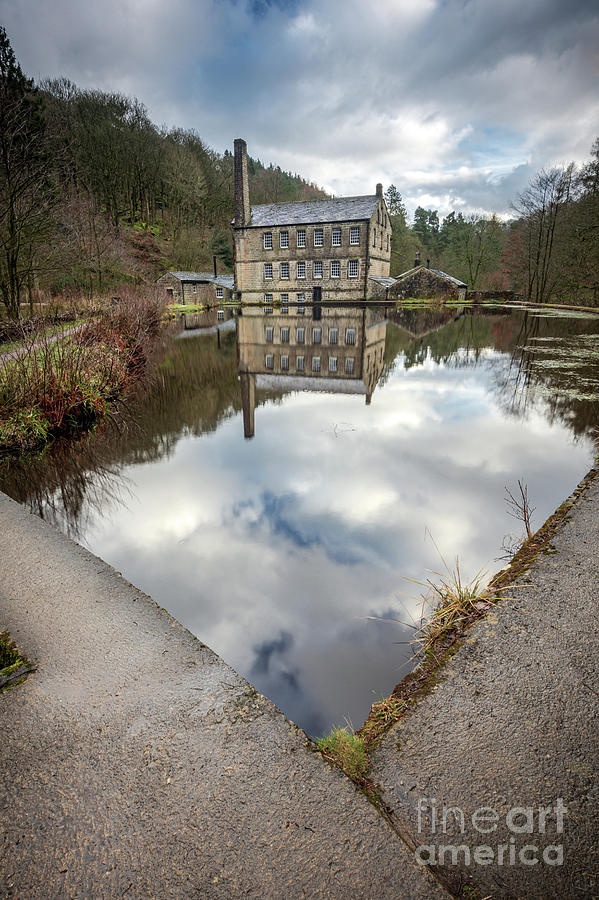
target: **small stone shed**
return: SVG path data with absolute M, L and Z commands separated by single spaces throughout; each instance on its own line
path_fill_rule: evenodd
M 157 283 L 165 288 L 168 294 L 172 297 L 172 301 L 184 304 L 203 304 L 213 305 L 231 301 L 234 287 L 234 278 L 233 274 L 216 275 L 207 273 L 171 271 L 159 278 Z
M 369 278 L 370 287 L 369 294 L 373 299 L 388 299 L 392 300 L 410 297 L 425 299 L 454 299 L 458 301 L 464 301 L 466 297 L 467 285 L 458 279 L 439 270 L 433 269 L 423 265 L 417 265 L 411 269 L 395 278 Z

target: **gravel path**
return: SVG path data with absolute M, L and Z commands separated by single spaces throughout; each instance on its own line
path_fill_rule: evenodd
M 110 567 L 0 493 L 0 629 L 10 630 L 19 647 L 38 667 L 25 682 L 0 695 L 0 896 L 20 898 L 226 898 L 245 897 L 410 898 L 430 900 L 447 896 L 366 798 L 341 774 L 314 752 L 304 733 L 203 644 Z

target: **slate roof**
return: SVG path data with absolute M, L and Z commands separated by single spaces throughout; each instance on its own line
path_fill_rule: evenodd
M 374 276 L 368 276 L 370 281 L 371 280 L 381 285 L 386 288 L 390 288 L 395 284 L 397 279 L 392 277 Z
M 430 268 L 420 265 L 409 270 L 397 276 L 396 281 L 401 281 L 411 276 L 420 271 L 428 271 L 457 286 L 464 288 L 468 286 L 460 280 L 441 271 Z
M 176 271 L 171 271 L 165 274 L 172 275 L 182 282 L 209 282 L 230 289 L 234 289 L 234 274 L 224 274 L 215 276 L 211 273 L 186 272 Z
M 314 200 L 252 206 L 250 227 L 278 226 L 302 224 L 315 224 L 348 221 L 356 221 L 369 220 L 376 208 L 379 198 L 375 195 L 364 196 Z

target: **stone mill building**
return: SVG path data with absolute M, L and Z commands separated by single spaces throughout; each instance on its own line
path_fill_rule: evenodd
M 303 304 L 316 300 L 345 302 L 369 299 L 374 279 L 389 277 L 391 252 L 391 224 L 381 185 L 377 185 L 374 195 L 257 205 L 250 205 L 246 142 L 238 138 L 234 143 L 235 189 L 235 217 L 233 221 L 234 249 L 234 280 L 237 299 L 245 303 Z

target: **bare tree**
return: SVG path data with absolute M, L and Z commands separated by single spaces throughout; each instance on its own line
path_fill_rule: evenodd
M 30 80 L 25 78 L 16 60 L 4 29 L 0 27 L 0 295 L 11 318 L 18 318 L 22 288 L 34 282 L 42 246 L 49 236 L 52 226 L 51 212 L 56 202 L 56 190 L 51 176 L 52 167 L 44 136 L 44 129 L 39 95 Z
M 548 171 L 542 170 L 532 181 L 528 188 L 519 197 L 514 205 L 514 209 L 522 219 L 524 232 L 521 245 L 524 256 L 523 265 L 525 276 L 525 290 L 527 299 L 534 302 L 543 303 L 549 300 L 559 284 L 561 273 L 556 257 L 556 248 L 560 235 L 560 228 L 576 189 L 575 167 L 573 163 L 565 168 L 555 168 Z

